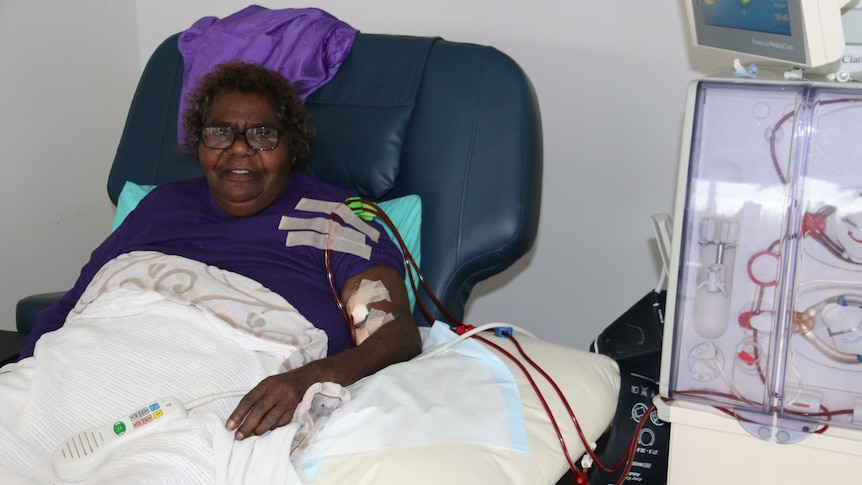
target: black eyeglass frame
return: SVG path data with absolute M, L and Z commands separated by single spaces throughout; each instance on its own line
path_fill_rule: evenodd
M 266 151 L 273 150 L 277 147 L 284 132 L 276 128 L 265 126 L 257 126 L 249 127 L 243 130 L 238 130 L 230 126 L 218 125 L 204 126 L 198 133 L 201 143 L 208 148 L 215 150 L 226 150 L 232 147 L 236 140 L 238 135 L 242 135 L 245 142 L 248 147 L 255 151 Z M 260 129 L 266 129 L 275 131 L 277 135 L 274 146 L 267 148 L 262 148 L 254 146 L 249 140 L 247 132 L 250 130 L 258 130 Z M 226 129 L 233 133 L 233 137 L 230 143 L 224 147 L 208 145 L 205 140 L 204 131 L 213 128 Z

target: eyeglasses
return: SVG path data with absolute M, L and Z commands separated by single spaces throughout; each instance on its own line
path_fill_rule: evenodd
M 274 128 L 262 126 L 258 127 L 248 128 L 244 130 L 237 130 L 229 126 L 209 126 L 203 128 L 200 133 L 202 143 L 207 147 L 213 149 L 228 149 L 233 145 L 236 139 L 237 135 L 243 135 L 245 142 L 251 149 L 263 151 L 275 149 L 278 144 L 281 135 L 280 131 Z

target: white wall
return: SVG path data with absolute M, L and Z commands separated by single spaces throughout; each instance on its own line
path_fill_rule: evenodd
M 618 315 L 657 283 L 659 265 L 649 218 L 652 213 L 671 212 L 686 85 L 727 59 L 697 53 L 700 61 L 691 62 L 681 0 L 651 2 L 552 0 L 445 0 L 426 2 L 395 0 L 327 0 L 304 2 L 282 0 L 258 2 L 270 8 L 319 6 L 364 32 L 439 35 L 449 40 L 492 45 L 513 57 L 530 76 L 538 94 L 544 124 L 545 172 L 539 240 L 531 253 L 507 272 L 478 286 L 468 306 L 467 321 L 476 324 L 501 320 L 530 329 L 544 337 L 581 349 Z M 46 197 L 29 195 L 57 170 L 56 185 L 70 177 L 62 146 L 50 144 L 56 156 L 41 158 L 47 165 L 40 176 L 28 173 L 9 202 L 23 210 L 11 228 L 4 222 L 4 234 L 13 233 L 16 246 L 3 246 L 2 259 L 16 268 L 13 274 L 1 274 L 0 312 L 11 316 L 16 298 L 28 292 L 63 288 L 69 284 L 90 248 L 110 224 L 104 187 L 109 160 L 92 161 L 99 157 L 80 148 L 75 160 L 90 160 L 94 165 L 84 173 L 73 172 L 76 186 Z M 118 38 L 123 51 L 136 42 L 139 49 L 139 69 L 160 41 L 206 15 L 224 17 L 249 3 L 229 0 L 136 0 L 137 24 L 109 35 Z M 82 146 L 93 142 L 116 143 L 122 117 L 111 99 L 89 109 L 107 111 L 90 117 L 112 120 L 98 127 L 98 136 L 73 136 Z M 131 98 L 128 67 L 112 60 L 92 68 L 104 70 L 101 89 L 129 89 L 117 98 Z M 51 262 L 30 255 L 33 242 L 67 239 L 74 213 L 89 226 L 69 250 L 43 242 Z M 120 17 L 131 11 L 130 0 L 75 5 L 82 11 L 105 18 Z M 76 113 L 93 104 L 78 100 L 77 86 L 62 89 L 59 104 Z M 37 289 L 30 282 L 24 292 L 17 280 L 33 266 L 51 273 Z M 83 20 L 96 32 L 80 35 L 85 39 L 103 38 L 107 22 Z M 23 0 L 12 0 L 21 9 L 36 11 Z M 5 35 L 5 25 L 19 24 L 0 17 L 0 31 Z M 62 35 L 51 34 L 51 44 L 62 44 Z M 53 263 L 68 252 L 71 263 Z M 26 95 L 35 97 L 39 91 L 25 89 Z M 17 125 L 7 117 L 4 128 Z M 87 201 L 87 208 L 73 209 Z M 51 227 L 56 220 L 64 227 Z
M 90 252 L 107 235 L 114 209 L 106 195 L 106 179 L 138 75 L 138 54 L 135 5 L 133 1 L 81 0 L 73 2 L 34 2 L 27 0 L 0 0 L 0 138 L 3 187 L 0 196 L 0 329 L 14 329 L 14 312 L 16 300 L 34 293 L 63 290 L 70 287 Z

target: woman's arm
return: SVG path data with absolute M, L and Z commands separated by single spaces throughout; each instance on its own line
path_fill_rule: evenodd
M 236 430 L 235 439 L 241 440 L 248 436 L 259 435 L 290 422 L 296 407 L 309 387 L 316 382 L 335 382 L 345 387 L 389 365 L 410 359 L 421 351 L 421 342 L 416 324 L 412 317 L 403 278 L 394 268 L 384 265 L 378 265 L 349 279 L 341 293 L 342 302 L 347 302 L 359 286 L 362 280 L 379 281 L 386 287 L 391 301 L 381 300 L 368 305 L 369 310 L 375 309 L 391 314 L 394 319 L 381 327 L 360 345 L 340 353 L 312 362 L 294 370 L 265 378 L 242 399 L 226 423 L 227 430 Z

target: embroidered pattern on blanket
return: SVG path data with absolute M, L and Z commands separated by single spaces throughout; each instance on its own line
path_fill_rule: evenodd
M 297 347 L 303 354 L 304 360 L 312 360 L 326 354 L 326 333 L 314 326 L 283 298 L 250 278 L 190 259 L 151 251 L 134 251 L 117 257 L 103 266 L 93 279 L 79 300 L 72 312 L 79 314 L 101 295 L 118 288 L 153 290 L 171 301 L 197 306 L 234 327 L 253 335 Z

